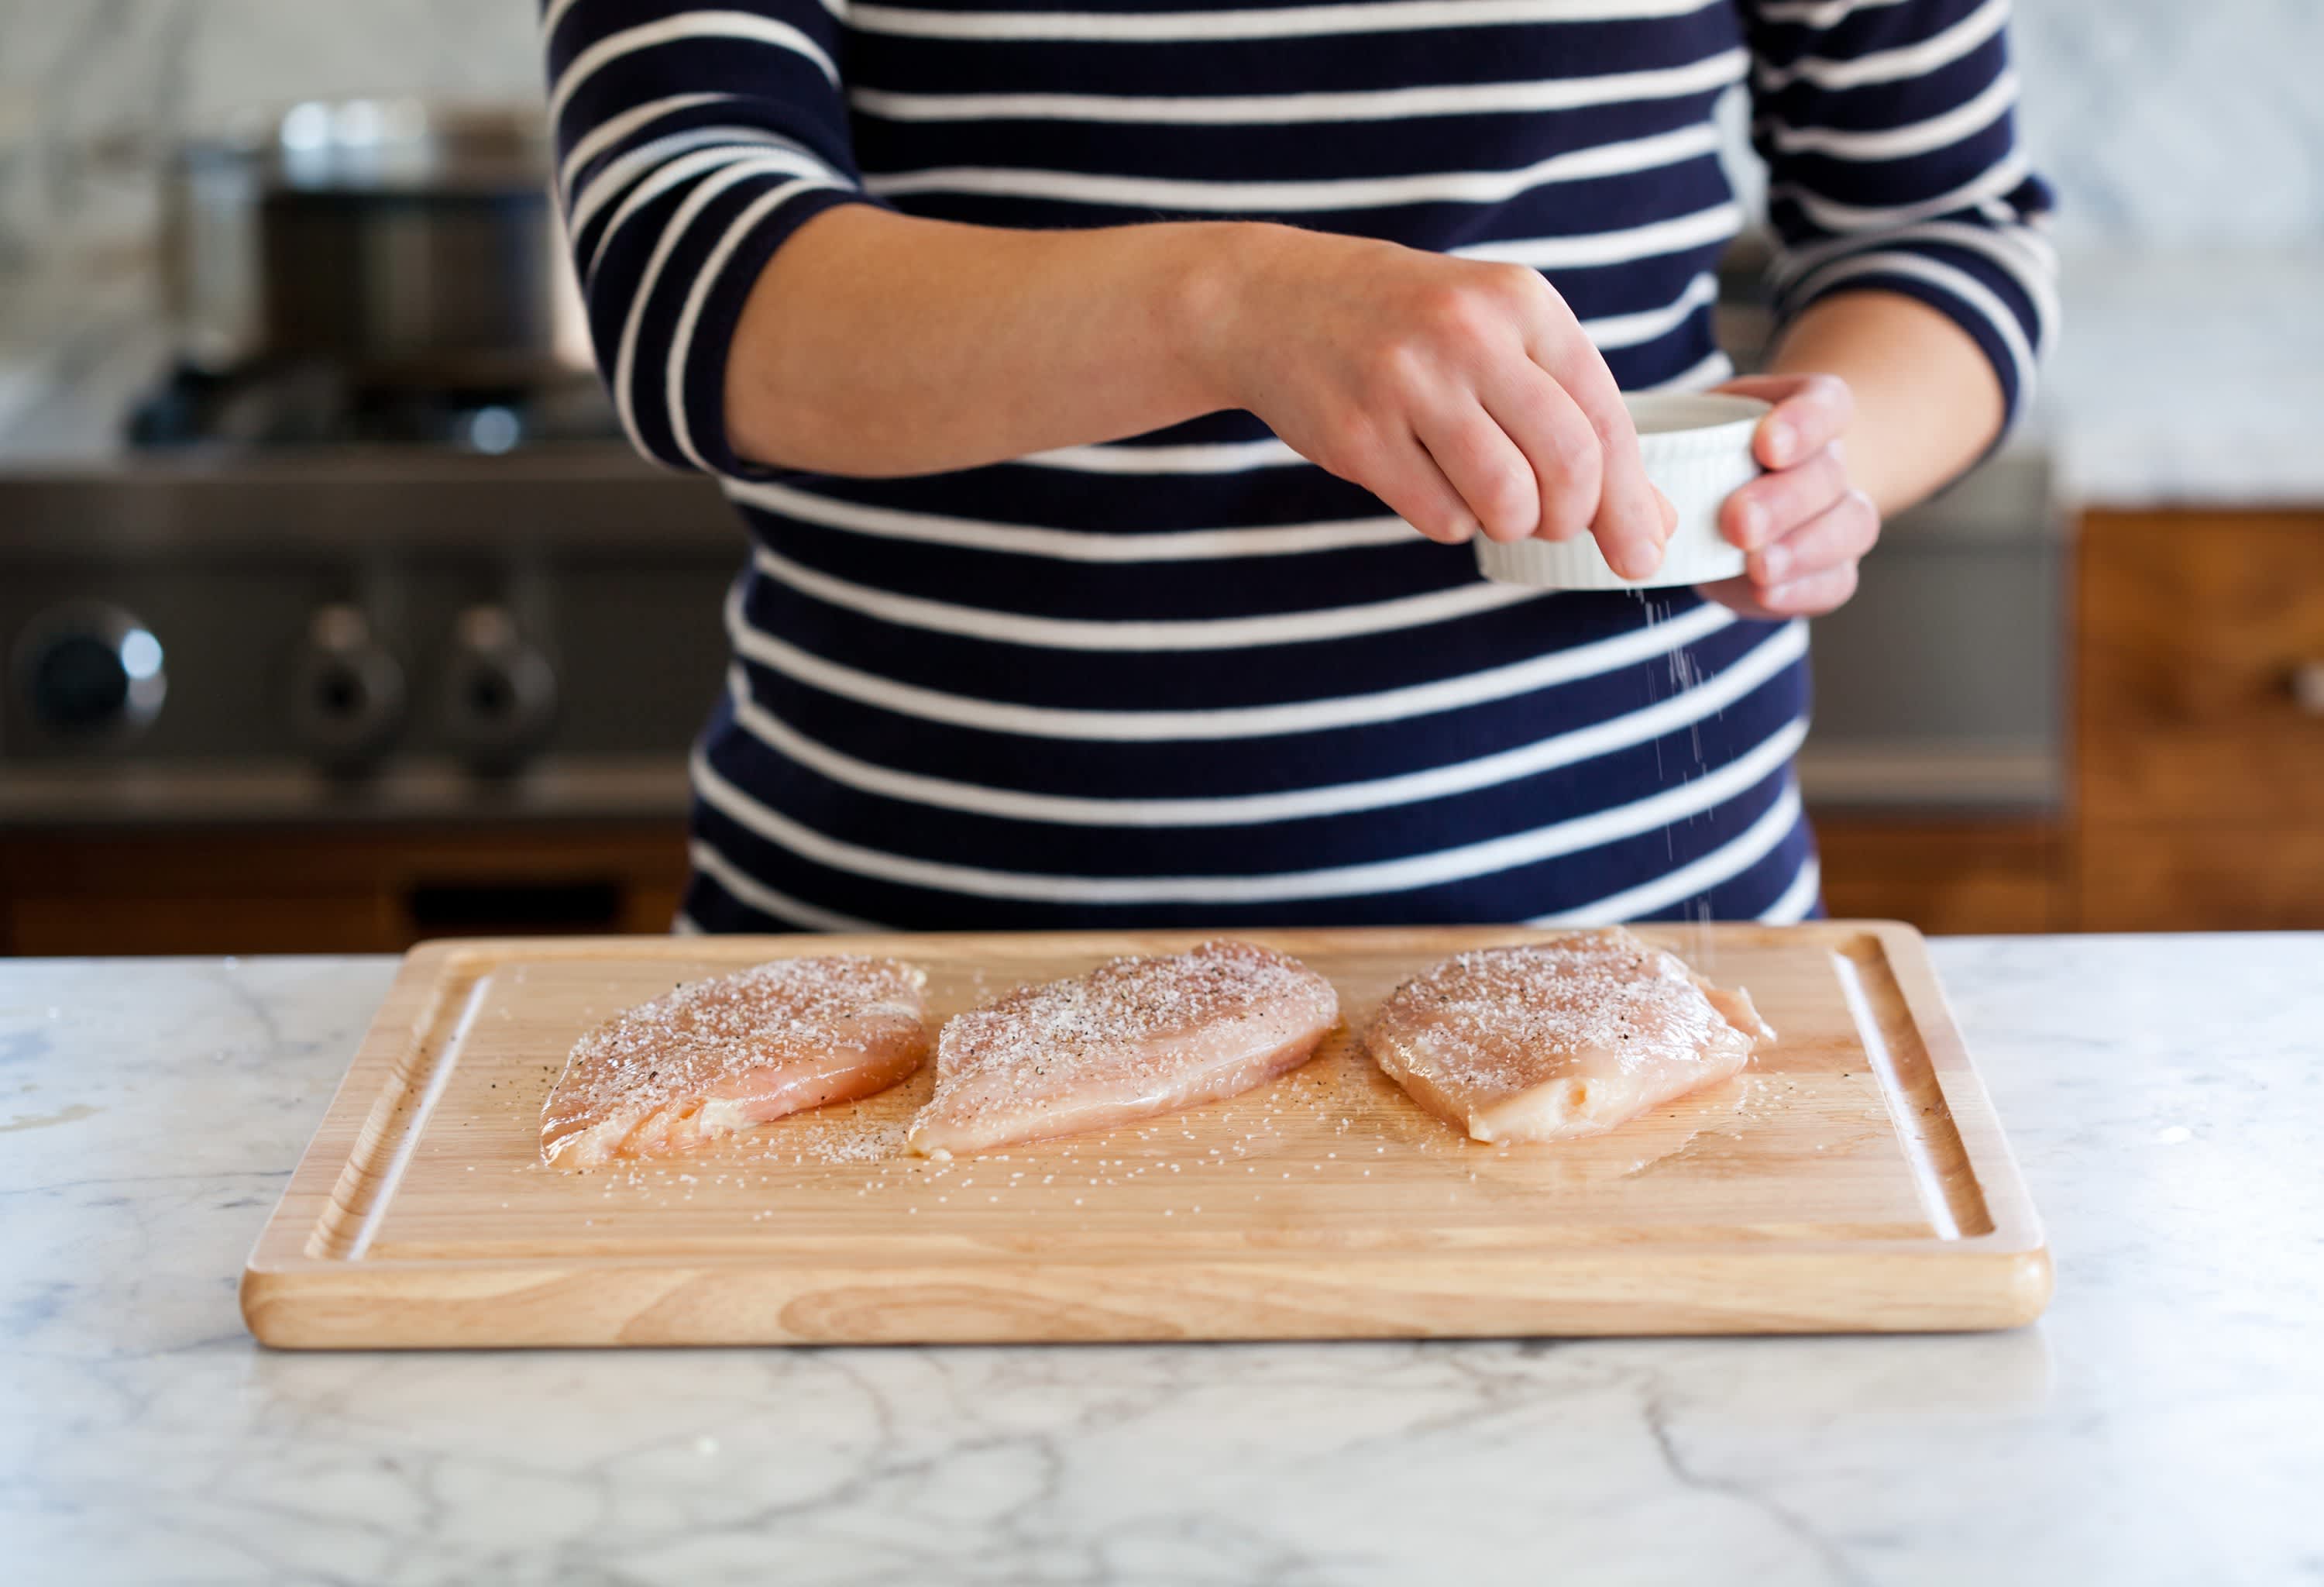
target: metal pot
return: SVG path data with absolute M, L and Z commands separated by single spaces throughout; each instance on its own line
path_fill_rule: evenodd
M 186 357 L 217 370 L 265 359 L 322 360 L 376 381 L 468 385 L 519 383 L 588 366 L 586 323 L 572 281 L 549 186 L 549 153 L 540 112 L 525 108 L 430 106 L 401 99 L 306 103 L 238 132 L 183 145 L 170 184 L 166 238 L 170 294 Z

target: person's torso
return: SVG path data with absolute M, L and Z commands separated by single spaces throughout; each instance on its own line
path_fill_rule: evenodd
M 706 890 L 799 923 L 946 925 L 1527 918 L 1569 911 L 1759 913 L 1813 886 L 1787 764 L 1805 713 L 1803 629 L 1744 623 L 1686 593 L 1549 595 L 1482 582 L 1470 549 L 1424 541 L 1366 493 L 1296 457 L 1251 415 L 1233 412 L 1146 437 L 959 473 L 883 482 L 798 475 L 729 486 L 760 547 L 728 614 L 738 652 L 733 690 L 696 761 Z M 1676 8 L 1485 0 L 1392 0 L 1388 3 L 1250 8 L 853 6 L 843 69 L 865 185 L 908 212 L 985 225 L 1059 228 L 1188 217 L 1266 218 L 1536 265 L 1560 289 L 1627 388 L 1709 383 L 1726 372 L 1711 334 L 1712 266 L 1740 221 L 1716 152 L 1711 105 L 1746 69 L 1734 15 L 1723 5 L 1602 21 L 1542 20 Z

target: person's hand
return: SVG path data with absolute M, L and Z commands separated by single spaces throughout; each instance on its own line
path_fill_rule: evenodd
M 1370 491 L 1425 536 L 1456 544 L 1480 531 L 1496 541 L 1593 534 L 1610 566 L 1627 577 L 1645 577 L 1656 567 L 1676 515 L 1646 477 L 1634 428 L 1607 365 L 1558 293 L 1530 267 L 1463 260 L 1386 243 L 1270 226 L 1234 226 L 1226 266 L 1194 318 L 1194 355 L 1220 405 L 1250 409 L 1302 456 Z
M 1844 604 L 1857 589 L 1858 560 L 1876 544 L 1880 528 L 1879 512 L 1868 495 L 1849 484 L 1840 442 L 1852 413 L 1851 393 L 1843 380 L 1824 374 L 1754 376 L 1731 381 L 1714 390 L 1768 401 L 1775 406 L 1759 423 L 1753 440 L 1756 456 L 1767 473 L 1734 492 L 1721 508 L 1720 527 L 1726 538 L 1749 553 L 1744 576 L 1698 587 L 1702 595 L 1754 619 L 1821 615 Z

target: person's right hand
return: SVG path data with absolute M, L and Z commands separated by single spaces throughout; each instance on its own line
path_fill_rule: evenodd
M 1221 405 L 1251 410 L 1296 452 L 1371 492 L 1426 537 L 1456 544 L 1480 531 L 1498 541 L 1593 533 L 1610 567 L 1626 577 L 1644 577 L 1658 567 L 1675 514 L 1645 475 L 1635 429 L 1608 366 L 1561 297 L 1537 272 L 1522 265 L 1467 261 L 1388 243 L 1272 226 L 1231 226 L 1227 262 L 1196 318 L 1194 359 Z

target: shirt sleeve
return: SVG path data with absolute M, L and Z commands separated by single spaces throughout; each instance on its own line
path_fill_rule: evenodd
M 1774 269 L 1779 321 L 1832 292 L 1875 289 L 1909 295 L 1945 313 L 1972 337 L 1998 373 L 2012 422 L 2031 399 L 2038 361 L 2056 331 L 2055 255 L 2040 229 L 2052 204 L 2049 188 L 2030 171 L 2014 127 L 2017 85 L 2005 40 L 2009 0 L 1740 0 L 1752 46 L 1753 142 L 1769 167 L 1768 212 L 1781 244 Z
M 854 161 L 840 71 L 841 26 L 819 0 L 722 0 L 718 9 L 692 10 L 667 0 L 544 0 L 542 23 L 558 192 L 597 362 L 628 435 L 643 453 L 670 466 L 752 477 L 769 473 L 739 458 L 727 442 L 723 395 L 729 349 L 745 298 L 773 253 L 806 220 L 838 204 L 867 201 Z

